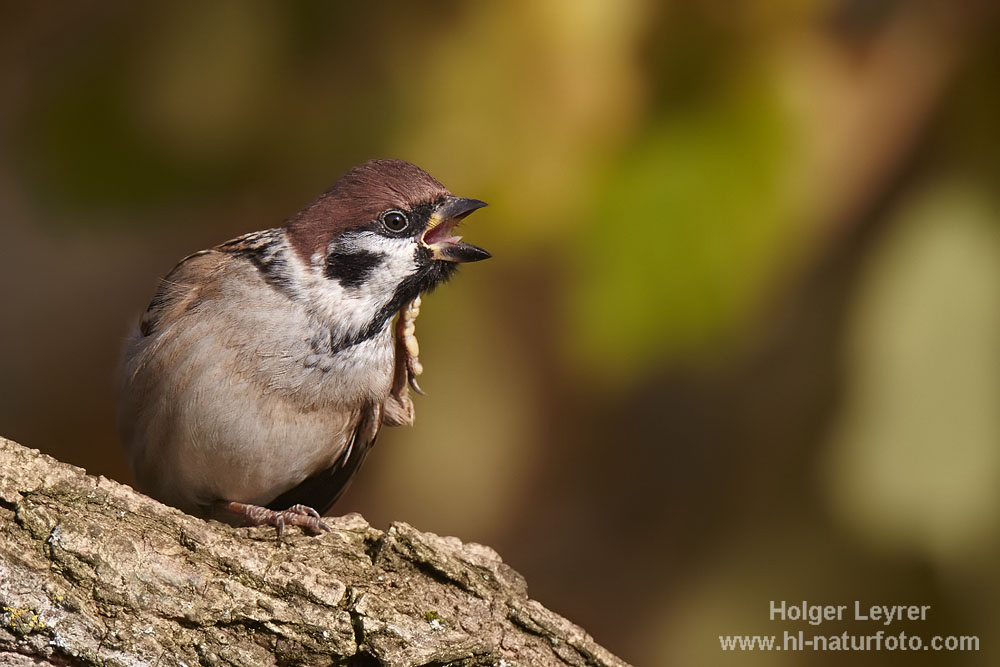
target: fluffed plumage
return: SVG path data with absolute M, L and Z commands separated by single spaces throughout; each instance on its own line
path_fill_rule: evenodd
M 119 373 L 121 434 L 140 488 L 162 501 L 198 515 L 282 526 L 287 521 L 317 529 L 306 509 L 328 512 L 370 450 L 382 424 L 412 423 L 413 410 L 406 384 L 415 385 L 415 341 L 404 340 L 408 321 L 393 329 L 393 316 L 408 309 L 422 294 L 451 276 L 458 262 L 487 258 L 489 254 L 450 235 L 455 224 L 484 203 L 455 197 L 421 168 L 398 160 L 375 160 L 350 170 L 317 200 L 277 228 L 252 233 L 186 257 L 164 279 L 126 347 Z M 275 510 L 272 514 L 235 510 L 232 503 Z M 308 505 L 290 513 L 283 511 L 295 505 Z

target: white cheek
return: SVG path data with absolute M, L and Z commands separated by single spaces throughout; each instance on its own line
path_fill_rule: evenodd
M 382 256 L 381 262 L 367 277 L 363 284 L 356 287 L 343 288 L 344 297 L 387 302 L 401 281 L 416 271 L 417 265 L 415 260 L 416 246 L 413 240 L 404 238 L 389 238 L 369 232 L 363 232 L 349 239 L 342 239 L 337 246 L 340 251 L 372 252 Z
M 415 259 L 416 246 L 411 241 L 400 239 L 382 239 L 386 245 L 384 261 L 372 272 L 371 277 L 360 289 L 364 292 L 365 288 L 373 294 L 383 293 L 391 295 L 399 284 L 407 277 L 416 272 L 417 266 Z
M 370 252 L 382 255 L 382 260 L 368 275 L 361 285 L 345 287 L 335 280 L 329 280 L 323 274 L 323 258 L 312 258 L 313 286 L 320 308 L 332 323 L 332 328 L 346 336 L 353 334 L 366 327 L 377 312 L 391 300 L 397 287 L 404 279 L 417 271 L 417 264 L 415 259 L 417 246 L 412 239 L 398 238 L 388 238 L 369 232 L 362 232 L 349 239 L 340 239 L 334 243 L 338 252 Z

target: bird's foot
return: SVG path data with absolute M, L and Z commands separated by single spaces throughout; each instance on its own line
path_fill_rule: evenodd
M 421 300 L 419 296 L 400 309 L 395 326 L 395 369 L 391 390 L 383 405 L 383 423 L 391 426 L 412 425 L 414 418 L 414 405 L 408 394 L 409 387 L 420 394 L 424 393 L 417 383 L 416 378 L 423 370 L 418 357 L 419 347 L 415 334 L 415 320 L 419 313 Z
M 276 527 L 279 539 L 282 536 L 286 525 L 298 526 L 317 534 L 331 531 L 329 527 L 322 519 L 320 514 L 314 509 L 305 505 L 297 504 L 281 511 L 272 510 L 268 508 L 251 504 L 233 502 L 229 502 L 224 505 L 227 510 L 240 516 L 250 525 L 255 526 L 268 525 Z
M 415 321 L 420 312 L 421 299 L 419 295 L 401 309 L 396 327 L 397 353 L 402 355 L 405 360 L 406 379 L 410 387 L 419 394 L 424 394 L 417 382 L 416 377 L 422 373 L 423 369 L 419 359 L 419 346 L 415 333 Z

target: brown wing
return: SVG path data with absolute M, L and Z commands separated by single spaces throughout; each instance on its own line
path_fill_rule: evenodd
M 381 425 L 383 410 L 381 405 L 368 405 L 362 411 L 361 418 L 344 455 L 332 466 L 309 477 L 296 486 L 277 497 L 266 506 L 271 509 L 280 511 L 297 504 L 306 505 L 325 515 L 348 487 L 351 480 L 364 461 L 374 444 Z
M 201 250 L 182 259 L 161 282 L 150 304 L 140 320 L 139 329 L 142 336 L 149 336 L 158 332 L 162 327 L 163 322 L 174 322 L 189 309 L 201 301 L 205 282 L 204 275 L 217 269 L 219 263 L 225 256 L 213 250 Z

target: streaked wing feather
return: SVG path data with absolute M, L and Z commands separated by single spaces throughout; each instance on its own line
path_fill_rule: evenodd
M 154 335 L 177 320 L 186 312 L 201 300 L 206 275 L 217 270 L 225 256 L 213 250 L 202 250 L 185 257 L 161 281 L 150 304 L 140 320 L 139 329 L 142 336 Z

